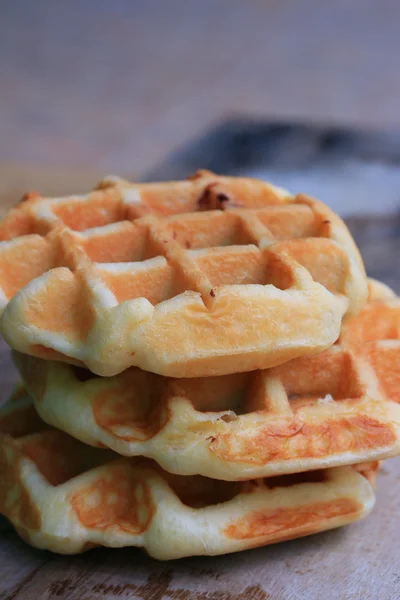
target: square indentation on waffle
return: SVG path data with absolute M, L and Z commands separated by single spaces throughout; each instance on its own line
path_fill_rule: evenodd
M 337 346 L 329 350 L 306 359 L 298 359 L 295 369 L 276 368 L 275 374 L 280 378 L 289 402 L 291 410 L 295 411 L 304 406 L 312 405 L 317 402 L 324 403 L 343 400 L 360 399 L 366 389 L 361 381 L 357 370 L 357 366 L 350 352 L 345 351 Z
M 3 334 L 12 346 L 24 352 L 42 355 L 45 347 L 63 360 L 80 361 L 99 374 L 112 375 L 133 364 L 162 374 L 188 377 L 237 371 L 239 363 L 246 370 L 269 365 L 330 345 L 337 338 L 342 315 L 357 313 L 365 301 L 367 289 L 364 271 L 358 252 L 342 221 L 319 202 L 300 196 L 294 197 L 275 187 L 253 180 L 219 177 L 207 172 L 202 172 L 190 180 L 160 184 L 134 184 L 108 180 L 90 195 L 56 199 L 44 199 L 33 195 L 9 212 L 0 226 L 0 293 L 4 307 L 12 301 L 3 322 Z M 180 326 L 187 348 L 176 351 L 176 336 Z M 273 329 L 263 342 L 255 330 L 263 327 Z M 283 348 L 280 332 L 293 340 L 291 348 Z M 241 325 L 240 331 L 233 327 L 235 318 Z M 296 321 L 296 332 L 287 328 Z M 209 333 L 212 329 L 216 332 L 213 340 Z M 278 293 L 290 291 L 290 296 Z
M 149 460 L 120 458 L 105 450 L 90 448 L 61 432 L 38 423 L 38 430 L 21 430 L 21 421 L 26 423 L 32 407 L 28 398 L 22 397 L 0 411 L 0 460 L 2 471 L 0 486 L 0 513 L 6 516 L 25 540 L 35 546 L 63 553 L 77 553 L 95 546 L 143 546 L 152 557 L 170 559 L 199 554 L 220 554 L 280 541 L 343 525 L 368 514 L 374 503 L 373 487 L 377 464 L 365 464 L 360 468 L 346 467 L 290 476 L 239 482 L 218 481 L 198 476 L 182 477 L 167 473 Z M 19 432 L 19 438 L 9 434 L 12 430 Z

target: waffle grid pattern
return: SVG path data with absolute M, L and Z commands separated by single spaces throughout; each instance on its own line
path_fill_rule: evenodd
M 378 464 L 365 465 L 361 468 L 344 467 L 290 477 L 233 484 L 199 477 L 185 478 L 167 475 L 148 460 L 117 459 L 105 451 L 88 448 L 65 434 L 38 423 L 32 428 L 32 406 L 28 398 L 21 398 L 0 411 L 0 461 L 2 472 L 0 512 L 8 518 L 23 538 L 33 545 L 62 553 L 76 553 L 98 545 L 115 547 L 130 546 L 144 547 L 150 555 L 160 559 L 169 559 L 192 555 L 227 553 L 284 540 L 344 525 L 368 514 L 374 505 L 373 483 Z M 25 432 L 22 423 L 30 424 Z
M 120 454 L 146 456 L 157 461 L 165 470 L 183 475 L 199 474 L 219 479 L 234 480 L 262 477 L 387 458 L 400 452 L 400 300 L 373 284 L 371 288 L 371 300 L 360 314 L 343 327 L 341 338 L 334 347 L 310 357 L 301 357 L 274 368 L 256 372 L 201 379 L 168 379 L 133 368 L 113 378 L 101 378 L 67 365 L 14 353 L 14 360 L 42 418 L 52 425 L 89 444 L 108 447 Z
M 0 282 L 2 305 L 7 308 L 2 323 L 3 335 L 13 347 L 29 354 L 85 365 L 99 375 L 113 375 L 132 365 L 166 375 L 184 377 L 222 374 L 268 366 L 329 346 L 337 338 L 343 314 L 355 315 L 365 303 L 367 289 L 363 266 L 357 250 L 342 221 L 322 204 L 302 196 L 293 197 L 274 186 L 253 180 L 220 177 L 202 171 L 187 182 L 133 185 L 117 180 L 106 180 L 92 194 L 61 199 L 28 198 L 7 215 L 0 226 Z M 259 340 L 260 327 L 271 329 L 267 342 Z M 228 327 L 234 316 L 244 327 Z M 291 344 L 279 345 L 284 331 Z M 217 331 L 213 340 L 210 331 Z

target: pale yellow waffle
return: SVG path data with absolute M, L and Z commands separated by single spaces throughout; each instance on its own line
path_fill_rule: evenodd
M 99 375 L 112 376 L 131 366 L 173 377 L 195 377 L 227 374 L 274 366 L 297 356 L 311 354 L 330 346 L 338 337 L 343 315 L 355 316 L 366 303 L 367 287 L 363 264 L 345 224 L 323 204 L 302 195 L 291 196 L 288 192 L 257 180 L 222 177 L 203 170 L 187 181 L 152 184 L 129 184 L 121 180 L 107 180 L 91 194 L 50 200 L 32 195 L 7 214 L 0 226 L 0 293 L 3 308 L 2 333 L 12 347 L 27 354 L 84 365 Z
M 232 480 L 250 479 L 381 459 L 400 454 L 400 302 L 389 289 L 375 282 L 371 287 L 371 299 L 362 312 L 344 327 L 338 344 L 316 355 L 294 359 L 278 367 L 261 371 L 200 379 L 173 379 L 132 368 L 117 376 L 102 378 L 74 366 L 15 353 L 14 360 L 42 418 L 48 423 L 93 446 L 106 446 L 123 455 L 153 458 L 167 471 L 182 475 L 199 474 L 217 479 Z
M 373 487 L 378 463 L 354 467 L 341 467 L 304 474 L 238 483 L 221 482 L 199 476 L 183 477 L 167 474 L 150 460 L 119 458 L 109 452 L 88 447 L 61 432 L 40 423 L 28 398 L 20 398 L 0 412 L 0 512 L 7 517 L 24 539 L 32 545 L 61 553 L 76 553 L 98 545 L 115 547 L 140 546 L 157 559 L 171 559 L 192 555 L 213 555 L 232 552 L 294 538 L 341 526 L 367 515 L 372 509 L 375 501 Z

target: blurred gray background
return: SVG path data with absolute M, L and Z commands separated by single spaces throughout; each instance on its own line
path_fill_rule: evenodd
M 178 0 L 114 1 L 94 0 L 59 2 L 52 0 L 3 0 L 0 4 L 0 202 L 4 208 L 28 187 L 52 194 L 86 190 L 101 175 L 111 172 L 130 177 L 140 177 L 162 162 L 173 151 L 231 116 L 248 116 L 254 119 L 309 121 L 393 131 L 400 128 L 400 78 L 398 74 L 400 3 L 394 0 L 339 0 L 329 3 L 316 0 Z M 366 204 L 361 194 L 355 210 L 371 212 L 376 204 L 375 190 L 381 185 L 379 178 L 368 185 L 374 189 Z M 391 210 L 397 203 L 398 174 L 390 172 L 391 197 L 386 210 Z M 357 170 L 349 172 L 350 183 L 357 182 Z M 293 186 L 304 186 L 303 180 L 292 176 Z M 386 194 L 380 198 L 382 212 L 386 209 Z

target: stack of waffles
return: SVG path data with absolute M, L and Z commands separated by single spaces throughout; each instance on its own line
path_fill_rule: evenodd
M 0 223 L 0 271 L 1 333 L 11 347 L 22 381 L 0 413 L 0 510 L 30 544 L 62 553 L 76 553 L 95 546 L 140 546 L 159 560 L 192 555 L 227 553 L 306 535 L 351 523 L 372 511 L 378 461 L 400 453 L 400 302 L 386 286 L 366 278 L 360 255 L 343 221 L 320 202 L 255 180 L 217 176 L 204 170 L 183 182 L 132 184 L 114 177 L 104 180 L 88 195 L 49 199 L 30 193 Z

